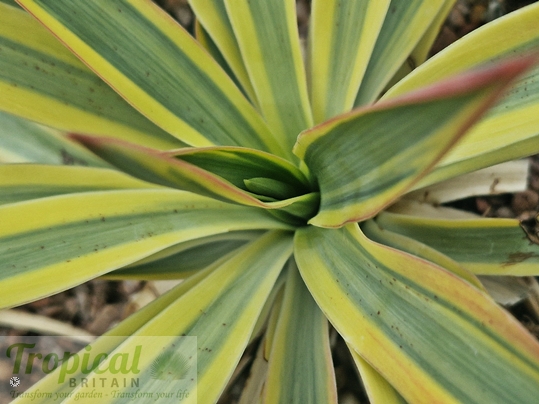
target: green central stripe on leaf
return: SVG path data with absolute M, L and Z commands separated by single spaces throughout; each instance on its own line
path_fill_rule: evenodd
M 364 73 L 389 6 L 391 0 L 378 0 L 374 2 L 367 0 L 344 1 L 338 0 L 313 0 L 309 37 L 310 51 L 309 55 L 310 91 L 315 122 L 319 123 L 338 114 L 349 111 L 352 107 Z
M 236 39 L 234 35 L 233 29 L 227 14 L 224 0 L 190 0 L 189 4 L 195 13 L 197 18 L 209 35 L 237 79 L 253 103 L 257 104 L 256 94 L 251 83 L 245 66 L 242 59 L 240 50 Z
M 282 148 L 275 142 L 261 118 L 217 64 L 193 38 L 156 6 L 149 2 L 137 2 L 122 0 L 76 3 L 69 1 L 38 1 L 20 2 L 61 39 L 83 60 L 133 105 L 150 119 L 167 131 L 187 143 L 196 146 L 225 145 L 241 145 L 274 152 L 283 156 Z M 85 18 L 73 17 L 80 14 Z
M 98 338 L 91 344 L 93 352 L 112 352 L 132 335 L 138 331 L 147 323 L 153 319 L 161 312 L 204 279 L 216 268 L 224 262 L 218 262 L 197 273 L 174 288 L 168 293 L 162 295 L 131 315 L 113 328 L 104 334 L 105 337 L 115 337 L 113 338 Z M 59 366 L 56 370 L 33 385 L 27 392 L 37 391 L 44 391 L 52 393 L 67 394 L 73 392 L 73 387 L 66 383 L 58 383 L 58 377 L 62 368 Z M 35 395 L 34 403 L 39 404 L 49 404 L 50 398 L 45 395 Z M 78 380 L 82 377 L 87 378 L 88 374 L 83 373 L 81 367 L 74 372 L 70 376 Z M 140 342 L 141 340 L 138 336 L 136 341 Z
M 437 164 L 436 169 L 421 181 L 419 186 L 424 186 L 485 167 L 529 155 L 539 152 L 539 126 L 536 119 L 539 106 L 539 66 L 535 66 L 517 80 L 501 100 L 493 106 L 461 142 Z M 536 53 L 539 48 L 539 3 L 535 3 L 496 20 L 476 30 L 431 58 L 388 91 L 382 99 L 388 99 L 479 66 L 506 58 Z
M 392 0 L 371 55 L 355 101 L 356 106 L 366 105 L 374 102 L 386 85 L 412 51 L 430 25 L 432 19 L 443 5 L 444 0 Z
M 508 82 L 531 65 L 534 59 L 526 59 L 503 64 L 485 70 L 468 73 L 409 94 L 394 101 L 356 110 L 333 119 L 301 134 L 293 152 L 305 161 L 312 173 L 317 179 L 321 195 L 321 207 L 317 216 L 309 221 L 313 225 L 335 227 L 347 222 L 363 220 L 373 216 L 401 195 L 423 176 L 455 143 L 465 132 L 497 98 Z
M 0 255 L 4 258 L 0 264 L 0 287 L 21 291 L 15 295 L 1 295 L 0 307 L 10 306 L 63 290 L 141 259 L 176 243 L 234 230 L 288 228 L 285 224 L 274 219 L 262 210 L 226 204 L 184 192 L 163 190 L 136 190 L 99 192 L 67 195 L 8 205 L 0 206 Z M 39 271 L 40 276 L 31 276 L 35 271 Z
M 486 291 L 477 277 L 467 269 L 455 261 L 439 251 L 420 242 L 415 239 L 404 236 L 390 231 L 385 228 L 382 229 L 374 219 L 360 224 L 361 229 L 367 237 L 373 241 L 392 247 L 424 259 L 438 265 L 443 268 L 452 272 L 459 277 L 467 281 L 480 290 Z M 386 215 L 383 211 L 377 218 L 381 215 Z
M 225 5 L 241 51 L 244 62 L 255 90 L 260 108 L 272 130 L 279 136 L 279 140 L 287 150 L 291 149 L 299 133 L 312 125 L 312 115 L 308 97 L 306 81 L 297 28 L 294 0 L 272 1 L 255 1 L 237 0 L 231 1 L 225 0 Z M 275 25 L 275 21 L 282 22 Z
M 270 232 L 264 236 L 242 248 L 240 253 L 230 254 L 224 259 L 190 278 L 132 316 L 106 335 L 120 337 L 113 339 L 98 339 L 91 345 L 101 348 L 96 352 L 107 352 L 111 357 L 116 352 L 130 351 L 127 347 L 140 344 L 141 338 L 150 338 L 154 336 L 170 336 L 178 351 L 182 349 L 182 336 L 197 336 L 197 384 L 181 402 L 191 404 L 216 402 L 238 362 L 248 342 L 259 315 L 285 263 L 292 251 L 292 236 L 284 232 Z M 77 388 L 67 383 L 58 385 L 56 373 L 52 373 L 29 390 L 39 389 L 77 393 Z M 119 393 L 131 391 L 120 384 L 116 386 L 108 384 L 99 389 L 103 394 L 100 403 L 116 403 L 113 392 Z M 140 382 L 151 390 L 156 388 L 151 379 L 152 362 L 141 363 Z M 162 344 L 149 342 L 144 345 L 145 351 L 153 351 L 156 358 L 166 348 Z M 83 376 L 89 385 L 100 383 L 101 374 L 93 373 L 82 375 L 78 372 L 72 376 Z M 169 381 L 166 386 L 176 386 Z M 196 388 L 200 385 L 207 386 L 203 389 Z M 161 392 L 167 389 L 161 384 Z M 36 402 L 43 403 L 38 396 Z M 120 345 L 116 342 L 123 339 Z
M 15 165 L 0 165 L 0 204 L 5 204 L 63 194 L 107 190 L 157 188 L 152 184 L 143 182 L 119 172 L 108 169 L 92 168 L 88 167 L 19 164 Z
M 100 167 L 109 167 L 107 163 L 100 159 L 90 152 L 66 137 L 61 132 L 35 124 L 27 120 L 0 111 L 0 163 L 35 163 L 57 165 L 78 165 Z
M 473 219 L 434 219 L 387 213 L 383 212 L 376 220 L 381 227 L 414 239 L 439 251 L 461 264 L 475 274 L 486 275 L 509 275 L 520 276 L 536 274 L 539 263 L 539 247 L 530 241 L 516 219 L 485 218 Z
M 471 285 L 439 267 L 411 256 L 372 242 L 365 237 L 355 224 L 341 229 L 332 230 L 309 227 L 297 231 L 295 241 L 295 254 L 301 274 L 309 289 L 325 314 L 354 350 L 375 368 L 410 402 L 449 402 L 453 401 L 474 403 L 497 402 L 532 402 L 539 393 L 539 350 L 533 338 L 487 296 Z
M 161 311 L 138 332 L 144 335 L 179 335 L 196 336 L 198 348 L 197 361 L 198 383 L 207 387 L 197 391 L 198 402 L 214 402 L 217 398 L 237 364 L 249 340 L 253 328 L 279 274 L 292 251 L 291 235 L 281 232 L 271 232 L 247 245 L 219 265 L 204 279 Z
M 136 111 L 74 56 L 34 19 L 25 12 L 0 4 L 0 93 L 0 109 L 64 130 L 98 134 L 133 140 L 153 147 L 162 148 L 181 147 L 182 143 L 153 124 Z
M 176 143 L 163 132 L 142 117 L 137 117 L 138 113 L 98 77 L 86 68 L 75 59 L 69 63 L 53 55 L 44 53 L 4 37 L 0 37 L 0 81 L 19 89 L 25 89 L 29 93 L 34 93 L 55 103 L 65 103 L 69 99 L 69 107 L 123 126 L 132 127 L 141 132 L 155 132 L 157 139 L 162 138 L 161 142 L 169 147 L 173 147 Z M 8 103 L 12 98 L 4 99 L 2 107 L 16 114 L 18 110 L 10 108 Z M 65 107 L 65 115 L 72 112 Z M 66 85 L 67 80 L 71 85 Z
M 258 231 L 237 231 L 188 241 L 165 249 L 121 269 L 108 273 L 105 277 L 109 279 L 183 279 L 206 267 L 232 251 L 264 234 Z
M 313 299 L 300 276 L 295 263 L 289 265 L 284 294 L 276 329 L 271 345 L 268 374 L 265 389 L 265 404 L 294 403 L 314 403 L 337 404 L 337 394 L 329 339 L 328 322 L 324 315 Z

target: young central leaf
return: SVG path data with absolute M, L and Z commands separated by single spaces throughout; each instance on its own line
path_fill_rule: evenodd
M 71 137 L 117 168 L 139 179 L 166 187 L 184 190 L 227 202 L 267 209 L 281 220 L 294 225 L 303 224 L 317 213 L 319 202 L 319 194 L 311 189 L 310 182 L 302 172 L 290 162 L 265 152 L 246 148 L 234 147 L 185 148 L 166 152 L 145 148 L 125 142 L 106 138 L 99 138 L 73 134 Z

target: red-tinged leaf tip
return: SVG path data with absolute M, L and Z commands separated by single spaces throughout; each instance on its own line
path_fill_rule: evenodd
M 397 104 L 400 105 L 407 103 L 416 103 L 455 96 L 493 85 L 504 88 L 511 83 L 514 79 L 539 62 L 539 54 L 531 54 L 523 57 L 509 59 L 468 71 L 433 84 L 429 86 L 416 90 L 390 100 L 375 104 L 372 108 L 389 106 Z
M 490 102 L 486 103 L 485 109 L 500 97 L 514 79 L 539 62 L 539 52 L 502 61 L 476 69 L 471 70 L 391 99 L 382 101 L 372 105 L 360 107 L 332 118 L 316 126 L 301 133 L 294 147 L 294 152 L 298 157 L 303 158 L 307 145 L 313 141 L 312 137 L 328 132 L 332 127 L 369 112 L 387 109 L 414 103 L 424 103 L 468 93 L 482 88 L 497 87 L 494 91 Z M 477 111 L 479 115 L 485 111 Z

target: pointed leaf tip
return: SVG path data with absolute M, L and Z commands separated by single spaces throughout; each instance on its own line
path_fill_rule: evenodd
M 539 52 L 520 57 L 513 58 L 494 64 L 488 64 L 447 79 L 427 87 L 416 90 L 390 100 L 376 104 L 381 107 L 406 102 L 418 102 L 445 97 L 454 96 L 494 84 L 498 85 L 503 89 L 513 81 L 514 79 L 539 62 Z
M 482 67 L 393 99 L 355 110 L 335 118 L 300 134 L 294 151 L 298 157 L 302 158 L 318 181 L 321 197 L 320 212 L 308 223 L 322 227 L 339 227 L 346 223 L 361 221 L 372 217 L 394 201 L 427 174 L 437 162 L 447 154 L 469 129 L 500 97 L 514 79 L 538 61 L 537 55 L 531 55 Z

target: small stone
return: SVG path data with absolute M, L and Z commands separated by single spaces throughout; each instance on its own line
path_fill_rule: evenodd
M 525 190 L 527 191 L 520 192 L 514 195 L 512 201 L 511 206 L 514 212 L 518 215 L 526 211 L 533 210 L 535 209 L 539 202 L 539 195 L 532 190 Z
M 514 212 L 509 208 L 504 206 L 497 209 L 495 216 L 502 218 L 514 218 L 515 216 Z
M 460 9 L 459 10 L 456 6 L 450 13 L 448 19 L 448 23 L 453 27 L 458 28 L 464 25 L 466 21 L 464 16 Z
M 92 323 L 88 325 L 87 330 L 91 333 L 96 335 L 100 335 L 107 331 L 114 324 L 121 318 L 121 313 L 122 309 L 121 305 L 110 304 L 103 307 L 103 308 L 92 322 Z
M 539 191 L 539 175 L 538 175 L 530 178 L 529 183 L 531 189 L 535 191 Z
M 137 292 L 142 289 L 143 283 L 143 282 L 135 280 L 125 280 L 127 281 L 122 281 L 119 286 L 119 293 L 120 293 L 128 297 L 132 294 L 136 293 Z
M 490 204 L 486 199 L 482 198 L 476 198 L 476 205 L 477 209 L 480 213 L 485 214 L 491 209 L 491 205 Z
M 431 56 L 437 53 L 454 42 L 458 39 L 456 33 L 446 26 L 444 26 L 441 31 L 431 49 L 430 54 Z
M 480 25 L 485 21 L 485 17 L 487 9 L 484 5 L 475 5 L 472 9 L 471 13 L 470 14 L 470 23 L 476 27 Z

